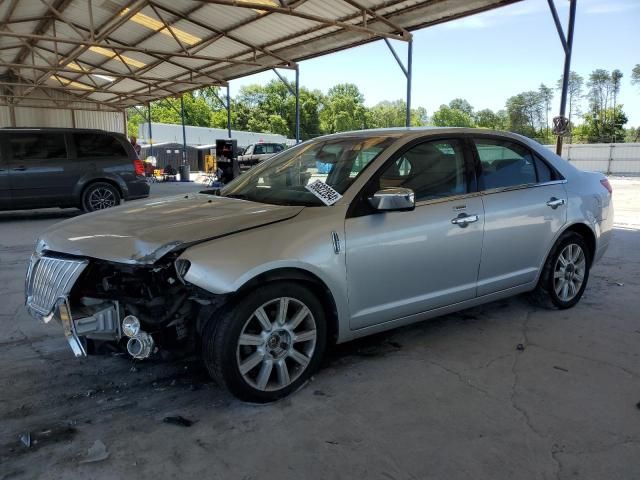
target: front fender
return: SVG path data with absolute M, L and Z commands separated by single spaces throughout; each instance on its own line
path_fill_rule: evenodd
M 333 297 L 338 313 L 340 326 L 349 324 L 340 320 L 348 318 L 346 268 L 344 248 L 336 253 L 332 241 L 332 232 L 336 232 L 344 243 L 344 222 L 346 207 L 328 207 L 306 208 L 296 217 L 276 224 L 264 226 L 241 232 L 190 247 L 179 258 L 190 261 L 190 267 L 183 280 L 214 294 L 227 294 L 236 292 L 257 276 L 276 270 L 285 269 L 301 270 L 311 274 L 323 282 Z

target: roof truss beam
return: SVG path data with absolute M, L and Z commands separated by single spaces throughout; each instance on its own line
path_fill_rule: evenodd
M 232 0 L 199 0 L 205 3 L 264 11 L 296 17 L 316 22 L 328 26 L 334 26 L 366 35 L 370 37 L 386 38 L 406 41 L 409 39 L 402 35 L 376 30 L 356 24 L 349 23 L 341 20 L 334 20 L 298 11 L 291 7 L 282 7 L 255 2 Z M 258 17 L 257 20 L 262 17 Z
M 6 29 L 1 31 L 4 36 L 15 38 L 20 38 L 29 41 L 44 41 L 54 43 L 70 44 L 88 48 L 93 47 L 99 47 L 122 53 L 131 52 L 141 53 L 150 56 L 160 57 L 164 59 L 171 58 L 183 58 L 233 64 L 271 68 L 272 65 L 250 60 L 240 60 L 232 58 L 215 57 L 195 54 L 187 54 L 179 52 L 164 51 L 126 45 L 118 45 L 95 41 L 60 37 L 54 37 L 45 35 L 14 32 Z M 69 63 L 75 59 L 68 56 L 60 62 L 63 63 Z

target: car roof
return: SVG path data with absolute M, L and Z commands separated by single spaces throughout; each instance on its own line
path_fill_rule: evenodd
M 386 136 L 399 138 L 403 137 L 407 137 L 430 136 L 428 135 L 439 136 L 445 134 L 460 134 L 483 135 L 490 135 L 521 140 L 528 138 L 521 135 L 510 132 L 480 128 L 454 127 L 440 127 L 428 126 L 426 127 L 397 127 L 350 131 L 330 134 L 323 136 L 314 138 L 314 140 L 347 137 L 367 137 Z

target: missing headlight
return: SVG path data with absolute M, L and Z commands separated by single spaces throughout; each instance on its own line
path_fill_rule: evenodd
M 188 271 L 191 265 L 190 261 L 188 260 L 182 259 L 178 259 L 174 262 L 176 273 L 179 279 L 183 284 L 185 283 L 184 278 L 184 277 Z

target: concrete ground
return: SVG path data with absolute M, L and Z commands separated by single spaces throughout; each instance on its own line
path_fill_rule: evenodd
M 259 406 L 242 403 L 222 393 L 196 362 L 136 362 L 120 357 L 103 356 L 74 360 L 57 324 L 39 325 L 26 314 L 23 305 L 23 280 L 26 262 L 39 232 L 76 211 L 0 212 L 0 479 L 111 479 L 115 478 L 300 479 L 570 479 L 640 479 L 640 180 L 614 179 L 613 183 L 618 222 L 613 243 L 603 261 L 594 267 L 584 299 L 570 311 L 551 311 L 534 308 L 521 296 L 337 347 L 311 382 L 293 396 L 274 404 Z M 153 185 L 153 194 L 180 193 L 200 188 L 192 184 Z M 190 428 L 162 422 L 167 415 L 180 415 L 195 422 Z M 29 432 L 32 444 L 28 449 L 18 438 Z

